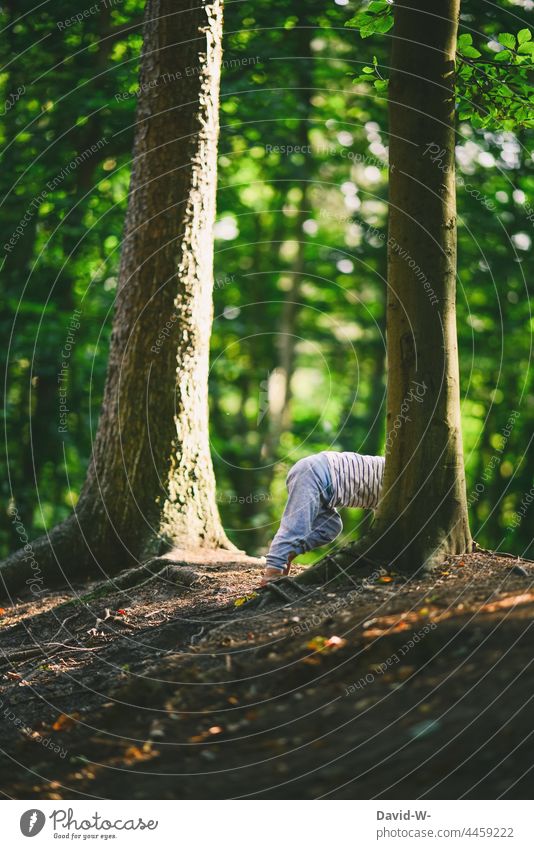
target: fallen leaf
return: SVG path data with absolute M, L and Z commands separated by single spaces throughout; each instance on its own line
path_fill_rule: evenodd
M 379 583 L 389 583 L 393 581 L 393 579 L 391 576 L 385 575 L 378 578 L 378 580 Z
M 64 714 L 60 714 L 56 721 L 53 723 L 52 728 L 55 731 L 61 731 L 69 729 L 76 724 L 76 720 L 79 718 L 80 714 L 78 712 L 74 712 L 70 715 Z
M 327 638 L 323 636 L 316 636 L 307 643 L 307 648 L 313 651 L 321 652 L 326 651 L 334 651 L 346 645 L 347 641 L 344 639 L 337 636 L 334 636 Z
M 242 597 L 237 598 L 234 602 L 234 606 L 238 607 L 241 606 L 258 595 L 255 591 L 249 595 Z
M 146 743 L 140 748 L 136 746 L 131 746 L 124 752 L 124 759 L 127 764 L 131 764 L 140 761 L 145 761 L 150 759 L 160 753 L 153 749 L 150 743 Z
M 307 648 L 313 651 L 320 651 L 324 649 L 327 641 L 327 638 L 323 636 L 316 636 L 306 644 Z

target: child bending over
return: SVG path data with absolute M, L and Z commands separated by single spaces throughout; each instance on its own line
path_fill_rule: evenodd
M 267 563 L 262 580 L 262 585 L 288 574 L 292 560 L 300 554 L 331 542 L 339 535 L 343 526 L 337 507 L 376 508 L 379 501 L 383 478 L 385 457 L 363 455 L 352 452 L 324 451 L 300 460 L 290 469 L 287 479 L 288 498 L 278 531 L 273 539 L 266 558 Z

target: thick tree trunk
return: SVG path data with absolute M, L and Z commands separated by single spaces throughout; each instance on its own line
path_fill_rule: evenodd
M 116 361 L 110 370 L 103 412 L 88 481 L 81 500 L 99 506 L 98 492 L 104 491 L 104 503 L 115 498 L 118 476 L 125 485 L 119 519 L 122 540 L 132 538 L 134 550 L 158 547 L 158 537 L 178 546 L 215 546 L 227 544 L 216 509 L 214 478 L 209 449 L 207 395 L 208 361 L 212 314 L 213 258 L 213 226 L 215 211 L 218 99 L 221 58 L 222 2 L 154 0 L 148 3 L 131 190 L 121 262 L 118 308 L 112 343 Z
M 387 336 L 388 359 L 387 454 L 383 495 L 372 532 L 373 552 L 399 568 L 411 570 L 430 565 L 445 553 L 461 554 L 472 548 L 467 512 L 461 427 L 456 319 L 456 212 L 454 162 L 454 64 L 460 0 L 403 0 L 396 2 L 389 99 L 390 170 L 389 201 Z M 444 152 L 441 168 L 431 157 L 436 148 Z
M 172 547 L 232 547 L 222 529 L 216 505 L 214 477 L 209 448 L 207 394 L 209 343 L 212 316 L 213 250 L 212 232 L 215 210 L 218 103 L 221 58 L 222 0 L 147 0 L 133 164 L 108 369 L 102 409 L 87 478 L 73 516 L 42 539 L 9 558 L 0 571 L 10 589 L 35 576 L 38 568 L 45 585 L 62 575 L 80 580 L 89 572 L 114 571 Z

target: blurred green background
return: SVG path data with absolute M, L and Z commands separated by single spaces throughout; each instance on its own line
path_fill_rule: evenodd
M 387 75 L 389 35 L 364 39 L 344 25 L 360 5 L 352 2 L 227 2 L 220 118 L 221 122 L 210 403 L 212 441 L 220 511 L 230 537 L 249 553 L 263 553 L 284 504 L 284 479 L 290 465 L 302 456 L 325 449 L 381 453 L 384 449 L 386 248 L 379 235 L 387 229 L 387 103 L 379 89 L 353 81 L 375 56 Z M 13 238 L 9 251 L 2 247 L 2 372 L 5 376 L 4 441 L 1 476 L 0 554 L 20 546 L 13 518 L 17 514 L 31 537 L 66 516 L 79 495 L 96 429 L 104 382 L 131 157 L 143 4 L 137 0 L 100 0 L 81 23 L 65 23 L 89 7 L 79 2 L 45 4 L 36 11 L 26 1 L 2 4 L 1 144 L 2 246 Z M 459 121 L 457 142 L 459 239 L 458 320 L 465 457 L 473 534 L 481 545 L 532 557 L 534 390 L 530 365 L 533 326 L 529 296 L 533 273 L 534 167 L 530 138 L 524 130 L 492 133 Z M 525 26 L 525 3 L 466 3 L 461 23 L 490 44 L 501 30 Z M 345 515 L 347 537 L 357 537 L 368 517 L 353 510 Z

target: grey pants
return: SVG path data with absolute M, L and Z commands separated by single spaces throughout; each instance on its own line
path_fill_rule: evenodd
M 338 536 L 343 527 L 340 515 L 336 509 L 327 506 L 333 495 L 328 460 L 322 452 L 299 460 L 290 470 L 286 482 L 288 493 L 288 498 L 278 531 L 273 540 L 266 558 L 267 565 L 283 569 L 291 552 L 299 554 L 329 543 Z

